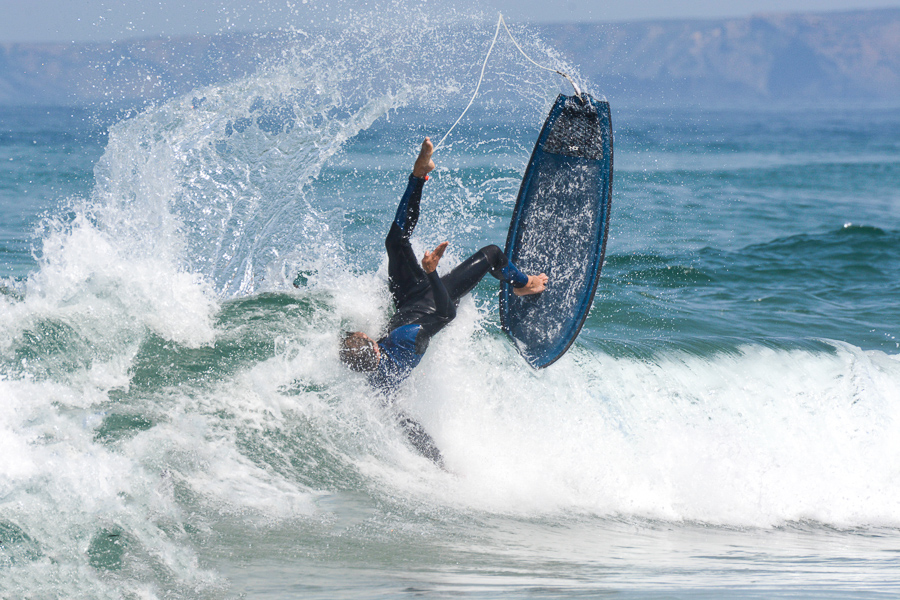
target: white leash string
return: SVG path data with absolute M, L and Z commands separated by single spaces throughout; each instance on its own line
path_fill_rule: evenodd
M 542 69 L 553 72 L 562 76 L 567 79 L 574 89 L 576 96 L 581 96 L 581 91 L 575 82 L 565 73 L 561 71 L 540 65 L 526 54 L 512 35 L 501 13 L 498 22 L 502 22 L 510 38 L 515 46 L 524 57 L 536 66 Z
M 582 92 L 577 85 L 567 74 L 555 69 L 549 68 L 541 65 L 528 56 L 520 46 L 512 35 L 501 13 L 500 12 L 494 36 L 483 63 L 480 76 L 473 95 L 468 104 L 459 117 L 435 146 L 433 152 L 435 152 L 439 149 L 455 127 L 461 120 L 473 103 L 477 95 L 484 77 L 487 63 L 496 43 L 502 23 L 507 33 L 515 46 L 524 57 L 536 66 L 542 69 L 556 73 L 567 79 L 574 88 L 576 96 L 580 96 Z
M 488 60 L 497 40 L 500 29 L 500 24 L 502 20 L 502 13 L 498 20 L 494 36 L 489 49 L 483 63 L 480 76 L 474 93 L 467 106 L 456 121 L 434 148 L 435 153 L 437 151 L 466 113 L 473 103 L 476 97 L 483 79 Z

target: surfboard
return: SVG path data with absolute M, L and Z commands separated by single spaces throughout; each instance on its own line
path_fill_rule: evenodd
M 613 136 L 609 103 L 584 94 L 570 97 L 560 94 L 550 111 L 539 136 L 523 178 L 512 217 L 505 250 L 507 257 L 522 271 L 528 274 L 546 273 L 549 279 L 546 289 L 539 294 L 521 297 L 515 295 L 508 283 L 501 284 L 500 303 L 501 324 L 527 362 L 535 368 L 543 368 L 558 360 L 568 349 L 577 337 L 592 305 L 605 254 L 612 194 Z

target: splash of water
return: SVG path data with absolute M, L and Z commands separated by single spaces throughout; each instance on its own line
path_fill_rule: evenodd
M 401 6 L 405 15 L 356 15 L 332 29 L 294 30 L 284 52 L 250 77 L 205 88 L 146 111 L 111 128 L 107 149 L 95 169 L 95 188 L 91 198 L 72 200 L 69 211 L 44 220 L 38 270 L 23 284 L 22 297 L 0 297 L 0 396 L 0 451 L 5 456 L 0 473 L 1 531 L 4 588 L 39 593 L 117 597 L 123 587 L 136 596 L 213 594 L 223 586 L 215 573 L 198 567 L 197 545 L 222 518 L 240 522 L 249 512 L 265 520 L 313 514 L 320 489 L 332 487 L 324 474 L 337 469 L 341 479 L 359 480 L 356 462 L 364 451 L 353 431 L 366 429 L 365 442 L 409 458 L 384 421 L 331 361 L 332 333 L 347 319 L 382 320 L 386 297 L 373 304 L 365 291 L 377 285 L 376 276 L 353 274 L 342 231 L 347 210 L 338 199 L 319 196 L 314 185 L 324 166 L 339 157 L 345 145 L 403 106 L 433 117 L 459 96 L 483 47 L 477 18 L 430 18 Z M 299 454 L 327 465 L 314 477 L 260 463 L 250 447 L 258 447 L 261 426 L 288 432 L 295 426 L 310 443 Z M 288 289 L 298 270 L 317 273 L 322 286 L 311 285 L 311 305 L 289 303 L 270 313 L 259 291 Z M 492 82 L 496 91 L 511 81 L 537 114 L 554 91 L 547 79 L 524 77 L 512 66 Z M 268 314 L 268 324 L 261 327 L 254 314 Z M 468 193 L 450 174 L 447 184 Z M 298 312 L 301 325 L 284 317 Z

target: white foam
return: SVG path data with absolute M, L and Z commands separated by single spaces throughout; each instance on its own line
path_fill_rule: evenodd
M 887 457 L 897 456 L 900 445 L 892 431 L 900 404 L 900 370 L 890 356 L 840 345 L 835 354 L 744 347 L 739 355 L 723 354 L 710 358 L 678 354 L 654 361 L 609 357 L 578 348 L 547 371 L 532 372 L 510 353 L 506 342 L 493 337 L 469 339 L 470 352 L 449 334 L 430 350 L 436 358 L 415 377 L 416 400 L 424 423 L 434 434 L 451 470 L 459 475 L 458 483 L 440 486 L 438 495 L 481 510 L 537 514 L 561 511 L 743 526 L 771 526 L 790 521 L 812 520 L 838 526 L 900 525 L 900 505 L 896 463 Z
M 142 457 L 113 450 L 96 443 L 93 432 L 103 419 L 81 410 L 65 409 L 79 393 L 69 386 L 50 382 L 20 381 L 0 381 L 0 395 L 4 400 L 0 414 L 0 432 L 4 454 L 3 468 L 0 472 L 0 496 L 3 500 L 4 519 L 22 528 L 35 543 L 37 556 L 15 565 L 15 570 L 28 593 L 52 593 L 58 577 L 65 581 L 68 589 L 104 598 L 116 587 L 103 584 L 93 572 L 76 567 L 84 563 L 92 540 L 107 528 L 126 532 L 130 554 L 151 553 L 147 566 L 157 563 L 183 582 L 206 585 L 215 580 L 209 572 L 199 569 L 192 549 L 167 535 L 159 525 L 177 519 L 180 512 L 171 495 L 160 494 L 157 475 L 140 462 Z

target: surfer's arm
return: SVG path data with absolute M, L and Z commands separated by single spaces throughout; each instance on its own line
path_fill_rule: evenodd
M 437 267 L 449 243 L 445 241 L 441 243 L 431 252 L 426 251 L 421 263 L 423 269 L 427 275 L 433 294 L 437 315 L 448 320 L 452 320 L 456 315 L 456 308 L 445 285 L 437 273 Z
M 443 282 L 435 270 L 427 274 L 429 282 L 433 291 L 433 294 L 437 316 L 441 317 L 449 321 L 455 318 L 456 314 L 456 308 Z

